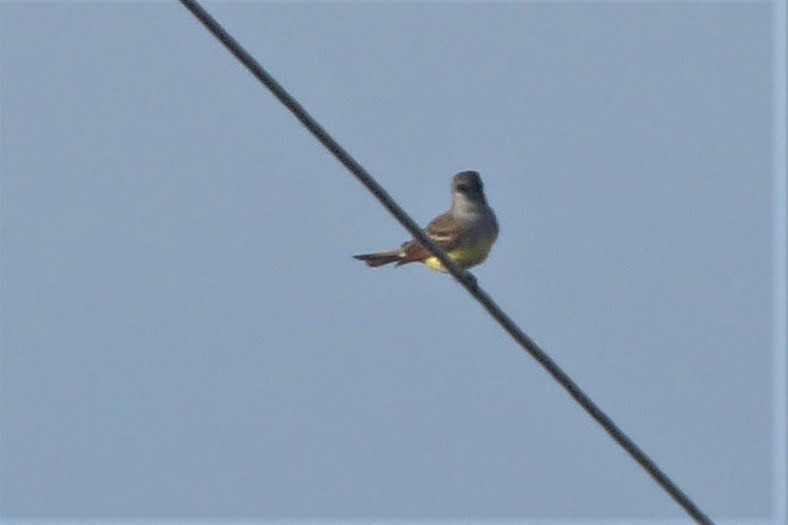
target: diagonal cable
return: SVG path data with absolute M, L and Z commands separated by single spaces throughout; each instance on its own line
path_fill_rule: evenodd
M 698 524 L 713 525 L 712 521 L 701 510 L 636 443 L 629 438 L 531 338 L 527 336 L 509 316 L 478 286 L 474 277 L 454 263 L 439 246 L 428 237 L 417 224 L 347 151 L 332 138 L 328 133 L 206 10 L 195 0 L 180 0 L 183 5 L 289 110 L 380 202 L 402 225 L 411 235 L 436 256 L 453 277 L 472 295 L 519 345 L 543 366 L 546 370 L 581 406 Z

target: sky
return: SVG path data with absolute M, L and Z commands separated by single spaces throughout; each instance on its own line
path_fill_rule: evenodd
M 0 517 L 5 519 L 282 520 L 508 520 L 570 522 L 684 519 L 679 508 L 452 279 L 418 266 L 370 270 L 350 255 L 399 246 L 408 234 L 178 2 L 0 2 Z M 474 272 L 481 286 L 713 519 L 725 522 L 777 521 L 785 446 L 776 356 L 779 348 L 774 239 L 785 226 L 775 222 L 772 3 L 754 2 L 567 2 L 445 3 L 397 2 L 209 2 L 204 5 L 422 225 L 448 207 L 451 175 L 466 169 L 479 170 L 502 230 L 488 261 Z

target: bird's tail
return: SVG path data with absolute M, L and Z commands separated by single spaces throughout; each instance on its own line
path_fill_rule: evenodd
M 393 250 L 391 251 L 367 254 L 355 255 L 353 257 L 358 260 L 365 262 L 370 267 L 375 268 L 398 261 L 402 258 L 402 250 Z

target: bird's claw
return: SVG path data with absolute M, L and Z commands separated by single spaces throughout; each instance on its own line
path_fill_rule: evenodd
M 477 280 L 473 274 L 467 271 L 464 271 L 462 277 L 462 281 L 468 286 L 474 290 L 478 288 L 478 284 Z

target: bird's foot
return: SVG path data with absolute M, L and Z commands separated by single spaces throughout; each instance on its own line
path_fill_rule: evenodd
M 474 290 L 478 290 L 478 284 L 477 280 L 473 274 L 467 271 L 464 271 L 462 277 L 462 281 L 469 287 Z

